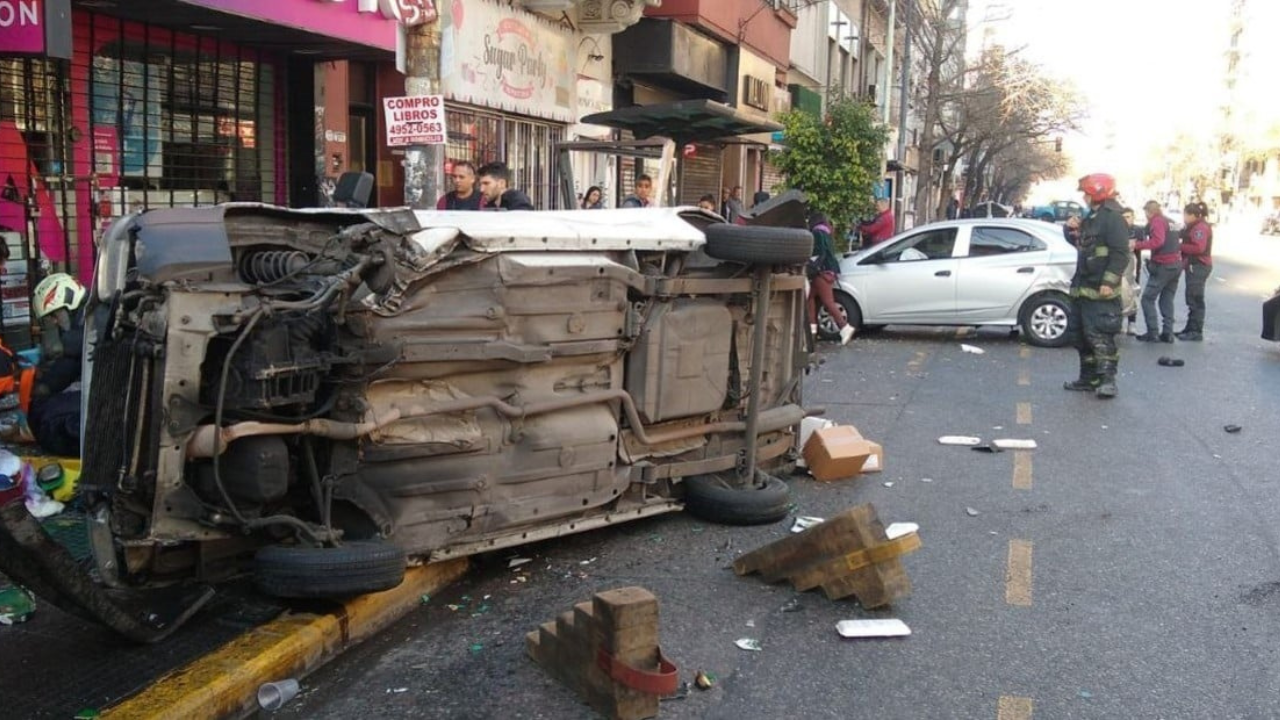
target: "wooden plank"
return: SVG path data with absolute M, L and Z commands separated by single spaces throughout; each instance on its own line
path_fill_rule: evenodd
M 874 509 L 869 503 L 845 511 L 799 534 L 794 534 L 741 556 L 734 563 L 734 570 L 739 576 L 784 567 L 842 550 L 846 552 L 859 549 L 863 546 L 848 543 L 859 535 L 855 532 L 859 523 L 864 521 L 868 512 L 874 514 Z
M 870 566 L 887 562 L 920 548 L 922 544 L 917 534 L 911 533 L 896 539 L 834 557 L 789 576 L 797 591 L 806 591 Z

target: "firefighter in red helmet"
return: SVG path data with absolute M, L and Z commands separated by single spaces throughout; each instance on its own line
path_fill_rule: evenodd
M 1115 336 L 1120 331 L 1123 317 L 1120 287 L 1129 256 L 1129 230 L 1122 216 L 1122 208 L 1116 199 L 1115 179 L 1110 175 L 1099 173 L 1081 177 L 1078 189 L 1084 194 L 1091 211 L 1080 227 L 1077 264 L 1071 287 L 1076 340 L 1080 363 L 1079 378 L 1064 384 L 1066 390 L 1094 392 L 1100 398 L 1111 398 L 1117 395 L 1116 377 L 1119 359 Z

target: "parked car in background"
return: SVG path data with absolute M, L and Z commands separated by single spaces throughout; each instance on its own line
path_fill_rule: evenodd
M 1076 261 L 1076 251 L 1063 237 L 1060 227 L 1026 219 L 963 219 L 938 222 L 915 228 L 870 249 L 844 256 L 836 296 L 849 322 L 865 331 L 892 325 L 1006 326 L 1020 328 L 1028 343 L 1052 348 L 1069 343 L 1069 288 Z M 824 312 L 822 332 L 825 337 L 835 333 L 835 324 Z
M 1025 213 L 1026 217 L 1033 218 L 1040 221 L 1061 223 L 1066 221 L 1071 215 L 1083 216 L 1085 209 L 1080 203 L 1073 201 L 1055 201 L 1045 205 L 1033 206 Z

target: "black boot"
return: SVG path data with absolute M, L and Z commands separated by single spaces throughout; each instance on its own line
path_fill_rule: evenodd
M 1141 342 L 1157 342 L 1160 340 L 1160 336 L 1153 332 L 1147 331 L 1146 333 L 1136 336 L 1134 340 Z
M 1098 387 L 1100 380 L 1094 360 L 1081 354 L 1080 361 L 1079 377 L 1073 381 L 1064 382 L 1063 390 L 1083 392 L 1093 391 Z
M 1165 331 L 1160 334 L 1159 338 L 1160 342 L 1171 344 L 1175 343 L 1175 339 L 1172 331 Z
M 1186 342 L 1199 342 L 1203 341 L 1203 334 L 1199 331 L 1186 330 L 1176 335 L 1178 340 Z
M 1099 382 L 1095 389 L 1095 393 L 1098 398 L 1105 399 L 1110 399 L 1116 397 L 1118 393 L 1118 389 L 1116 383 L 1116 375 L 1118 368 L 1118 363 L 1114 361 L 1100 361 L 1098 364 Z

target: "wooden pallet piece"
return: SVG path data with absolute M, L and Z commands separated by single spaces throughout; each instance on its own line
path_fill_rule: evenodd
M 657 716 L 660 696 L 635 689 L 615 680 L 601 664 L 601 651 L 632 668 L 652 672 L 660 670 L 660 654 L 658 642 L 658 604 L 655 596 L 643 588 L 629 587 L 597 593 L 590 602 L 580 603 L 525 637 L 528 655 L 549 673 L 582 696 L 589 705 L 606 717 L 621 720 L 638 720 Z
M 921 547 L 920 538 L 914 533 L 889 541 L 872 504 L 863 504 L 850 509 L 804 532 L 786 537 L 742 556 L 733 565 L 739 576 L 758 572 L 767 583 L 788 579 L 799 592 L 821 587 L 828 598 L 835 600 L 854 595 L 865 608 L 881 607 L 909 594 L 912 587 L 898 557 Z

